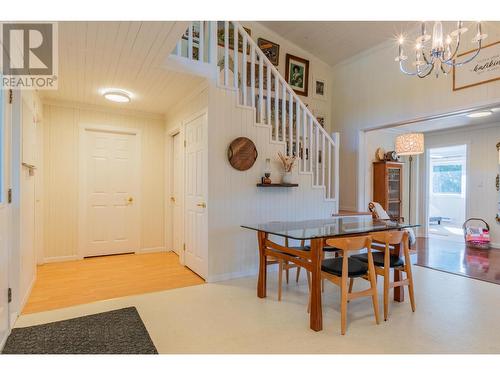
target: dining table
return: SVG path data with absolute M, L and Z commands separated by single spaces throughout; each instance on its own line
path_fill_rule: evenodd
M 368 235 L 374 232 L 402 230 L 419 226 L 420 225 L 388 220 L 376 219 L 366 215 L 358 216 L 337 216 L 324 219 L 297 221 L 277 221 L 252 225 L 241 225 L 242 228 L 253 230 L 257 232 L 259 255 L 259 268 L 257 288 L 257 294 L 259 298 L 266 298 L 267 264 L 267 257 L 272 257 L 293 263 L 311 273 L 311 289 L 310 328 L 315 331 L 321 331 L 323 318 L 321 296 L 321 264 L 324 258 L 323 250 L 326 245 L 326 240 L 330 238 L 336 238 Z M 404 294 L 403 287 L 394 287 L 394 300 L 400 302 L 404 301 Z M 390 252 L 395 255 L 401 256 L 402 244 L 392 246 Z M 308 240 L 311 244 L 307 247 L 294 246 L 294 240 L 304 243 Z M 401 271 L 394 270 L 394 281 L 401 281 Z M 277 243 L 279 238 L 284 239 L 282 244 Z

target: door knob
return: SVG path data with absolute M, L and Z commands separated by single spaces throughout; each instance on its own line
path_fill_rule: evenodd
M 174 196 L 171 196 L 170 198 L 171 202 L 174 202 L 174 204 L 176 200 Z
M 197 206 L 199 207 L 206 208 L 206 203 L 204 202 L 200 203 L 198 203 Z
M 127 199 L 127 203 L 130 204 L 134 203 L 133 202 L 133 197 L 128 197 Z

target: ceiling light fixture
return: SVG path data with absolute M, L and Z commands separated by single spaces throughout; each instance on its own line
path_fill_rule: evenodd
M 403 47 L 405 42 L 405 37 L 401 34 L 398 38 L 399 52 L 394 61 L 399 62 L 401 72 L 411 76 L 416 76 L 420 78 L 424 78 L 434 72 L 437 78 L 440 72 L 446 75 L 450 72 L 452 67 L 465 65 L 474 59 L 479 53 L 482 47 L 482 41 L 488 36 L 483 32 L 481 22 L 477 22 L 476 27 L 476 34 L 472 39 L 472 43 L 477 43 L 477 47 L 471 56 L 461 61 L 456 61 L 459 56 L 458 52 L 461 41 L 461 35 L 467 32 L 468 28 L 464 26 L 462 21 L 458 21 L 456 29 L 447 34 L 444 33 L 442 21 L 436 21 L 433 26 L 432 35 L 426 33 L 426 23 L 422 21 L 421 26 L 420 35 L 416 38 L 414 46 L 415 58 L 413 64 L 416 67 L 414 71 L 407 70 L 404 64 L 408 57 L 404 53 Z
M 102 95 L 108 100 L 115 102 L 122 103 L 127 103 L 131 101 L 131 94 L 128 92 L 124 90 L 118 89 L 106 89 L 102 91 Z
M 477 118 L 486 117 L 492 115 L 492 112 L 488 110 L 487 111 L 483 111 L 475 112 L 467 114 L 467 117 L 472 118 Z

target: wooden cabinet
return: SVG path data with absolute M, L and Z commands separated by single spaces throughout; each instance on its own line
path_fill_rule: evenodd
M 382 207 L 386 210 L 389 216 L 394 219 L 398 219 L 402 216 L 403 182 L 403 163 L 398 162 L 381 161 L 373 163 L 373 201 L 380 203 Z

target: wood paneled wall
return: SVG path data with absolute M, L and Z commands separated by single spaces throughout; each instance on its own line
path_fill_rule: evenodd
M 62 103 L 45 103 L 44 108 L 44 256 L 45 261 L 77 258 L 78 254 L 78 196 L 79 128 L 80 124 L 93 124 L 140 129 L 142 133 L 141 166 L 142 186 L 141 209 L 141 250 L 164 250 L 164 177 L 165 173 L 164 162 L 164 122 L 162 117 L 100 108 Z

